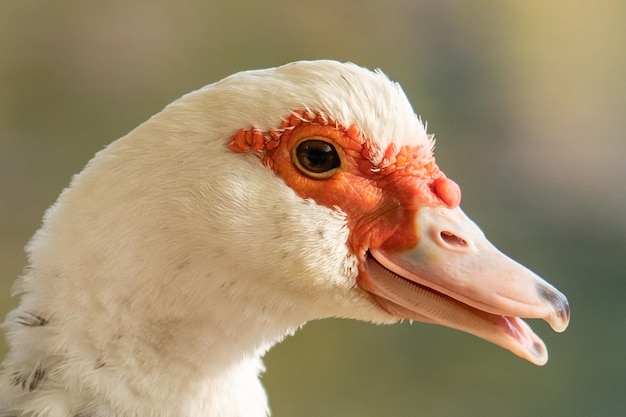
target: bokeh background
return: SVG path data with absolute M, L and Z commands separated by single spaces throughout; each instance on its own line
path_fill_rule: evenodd
M 345 320 L 328 320 L 312 323 L 267 354 L 264 379 L 275 416 L 573 416 L 616 417 L 626 415 L 626 163 L 626 1 L 387 1 L 355 0 L 304 2 L 284 1 L 57 1 L 0 1 L 0 316 L 17 303 L 9 296 L 10 286 L 26 264 L 23 247 L 39 225 L 44 211 L 93 154 L 183 94 L 239 70 L 272 66 L 299 59 L 328 58 L 352 61 L 371 68 L 379 67 L 403 85 L 414 106 L 437 137 L 438 164 L 464 191 L 463 206 L 497 246 L 543 276 L 569 296 L 573 319 L 567 332 L 555 335 L 543 322 L 532 323 L 548 345 L 552 357 L 546 367 L 536 367 L 474 337 L 438 327 L 416 324 L 379 327 Z M 7 347 L 0 343 L 0 357 Z

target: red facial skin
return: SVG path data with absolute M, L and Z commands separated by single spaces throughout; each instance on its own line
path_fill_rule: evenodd
M 284 121 L 279 129 L 263 132 L 256 129 L 240 130 L 231 138 L 230 149 L 236 152 L 255 151 L 262 161 L 301 197 L 314 200 L 319 204 L 331 208 L 337 207 L 346 214 L 350 232 L 347 245 L 363 264 L 368 250 L 380 248 L 397 251 L 414 247 L 419 240 L 418 229 L 415 224 L 419 207 L 442 205 L 453 208 L 460 204 L 461 193 L 458 185 L 444 175 L 437 166 L 433 157 L 425 152 L 421 147 L 403 147 L 399 149 L 393 144 L 385 149 L 383 161 L 375 166 L 371 157 L 376 153 L 371 142 L 364 140 L 357 126 L 346 128 L 319 115 L 311 117 L 305 111 L 296 112 Z M 312 138 L 325 141 L 333 145 L 342 161 L 340 167 L 327 178 L 315 178 L 302 170 L 295 161 L 295 148 L 301 141 Z

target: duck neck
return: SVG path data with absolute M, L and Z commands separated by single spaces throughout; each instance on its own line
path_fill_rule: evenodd
M 77 299 L 63 305 L 41 296 L 35 304 L 32 297 L 24 297 L 21 304 L 11 315 L 8 323 L 13 333 L 12 352 L 5 362 L 5 369 L 0 376 L 0 402 L 16 410 L 31 412 L 45 417 L 70 416 L 145 416 L 166 417 L 225 416 L 240 417 L 265 416 L 269 414 L 266 395 L 258 377 L 264 369 L 261 359 L 265 352 L 307 321 L 288 307 L 270 314 L 267 307 L 247 305 L 236 308 L 228 297 L 219 297 L 199 315 L 188 315 L 187 311 L 203 311 L 196 306 L 189 309 L 170 309 L 172 299 L 162 306 L 141 306 L 139 299 L 129 303 L 104 303 L 102 299 Z M 35 311 L 42 312 L 45 305 L 57 313 L 42 316 L 46 320 L 39 326 L 25 325 L 23 318 Z

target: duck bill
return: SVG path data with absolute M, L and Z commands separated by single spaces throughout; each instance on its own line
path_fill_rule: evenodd
M 364 273 L 359 276 L 359 285 L 374 296 L 376 302 L 388 312 L 401 318 L 442 325 L 470 333 L 505 348 L 537 365 L 546 364 L 548 356 L 546 346 L 521 318 L 537 318 L 545 320 L 557 333 L 565 330 L 569 321 L 569 307 L 566 297 L 538 276 L 499 251 L 487 240 L 482 232 L 460 209 L 437 206 L 420 209 L 416 223 L 420 242 L 410 250 L 398 251 L 382 248 L 370 250 Z

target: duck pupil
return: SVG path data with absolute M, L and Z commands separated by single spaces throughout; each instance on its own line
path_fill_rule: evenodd
M 298 159 L 304 168 L 314 173 L 323 173 L 338 167 L 340 162 L 338 154 L 332 145 L 324 141 L 318 140 L 308 140 L 298 145 L 297 152 Z
M 324 166 L 326 161 L 327 161 L 327 153 L 328 153 L 326 149 L 322 150 L 323 149 L 313 149 L 308 153 L 308 158 L 310 165 L 320 167 L 320 166 Z

